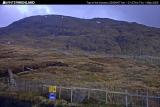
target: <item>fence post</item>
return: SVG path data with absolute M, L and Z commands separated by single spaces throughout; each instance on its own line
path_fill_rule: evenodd
M 61 85 L 59 88 L 59 100 L 61 97 Z
M 89 101 L 90 97 L 90 88 L 88 88 L 88 93 L 87 98 Z
M 148 94 L 148 89 L 147 91 L 146 102 L 146 107 L 150 107 L 149 106 L 148 97 L 149 99 Z
M 107 100 L 108 92 L 106 88 L 106 90 L 106 98 L 105 102 L 107 105 L 108 101 L 107 102 L 108 98 Z
M 73 94 L 73 89 L 71 87 L 71 104 L 73 100 L 72 98 Z
M 22 65 L 22 72 L 24 72 L 24 65 Z
M 128 92 L 129 91 L 125 90 L 125 107 L 128 107 Z
M 42 93 L 43 95 L 44 90 L 44 86 L 43 88 L 44 84 L 45 83 L 41 83 Z

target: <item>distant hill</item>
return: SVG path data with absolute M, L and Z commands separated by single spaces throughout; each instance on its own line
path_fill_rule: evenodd
M 0 43 L 5 44 L 21 45 L 42 48 L 52 48 L 68 50 L 81 50 L 89 52 L 106 53 L 118 54 L 137 55 L 145 55 L 160 56 L 160 28 L 150 27 L 133 22 L 118 21 L 106 18 L 102 18 L 84 19 L 67 16 L 55 15 L 40 15 L 34 16 L 24 18 L 13 23 L 6 27 L 0 28 Z

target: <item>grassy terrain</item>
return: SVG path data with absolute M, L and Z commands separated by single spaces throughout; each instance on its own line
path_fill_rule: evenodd
M 53 80 L 59 85 L 63 85 L 83 87 L 105 88 L 106 87 L 124 87 L 132 89 L 143 88 L 147 88 L 151 90 L 160 90 L 160 65 L 157 65 L 139 62 L 132 59 L 116 58 L 112 58 L 104 56 L 99 54 L 89 55 L 84 54 L 79 51 L 65 51 L 61 50 L 61 51 L 53 49 L 47 49 L 27 47 L 16 45 L 0 45 L 0 81 L 2 77 L 8 76 L 7 71 L 8 68 L 12 70 L 14 74 L 15 78 L 30 80 Z M 15 100 L 22 103 L 33 103 L 33 107 L 35 106 L 42 107 L 48 107 L 54 103 L 50 102 L 46 96 L 41 95 L 38 93 L 14 93 L 16 92 L 10 93 L 4 93 L 7 89 L 7 85 L 0 82 L 0 96 L 8 96 Z M 63 100 L 59 99 L 55 103 L 57 107 L 122 107 L 122 105 L 110 105 L 102 103 L 95 103 L 95 101 L 86 101 L 80 104 L 73 104 L 68 101 Z M 23 71 L 27 71 L 26 67 L 32 68 L 34 71 L 22 73 Z
M 50 79 L 54 79 L 57 83 L 61 84 L 61 83 L 70 85 L 83 86 L 89 86 L 93 85 L 96 86 L 101 86 L 103 87 L 107 85 L 112 86 L 120 86 L 133 88 L 137 88 L 141 87 L 142 88 L 159 89 L 160 87 L 160 77 L 159 79 L 160 73 L 160 67 L 159 65 L 147 64 L 141 63 L 134 60 L 129 59 L 117 58 L 111 58 L 103 56 L 97 55 L 84 55 L 79 52 L 76 53 L 66 54 L 66 52 L 61 51 L 61 52 L 51 49 L 29 48 L 21 46 L 13 46 L 1 45 L 0 54 L 0 71 L 1 77 L 6 76 L 7 76 L 7 70 L 8 68 L 12 69 L 15 74 L 17 74 L 16 77 L 19 78 L 39 80 Z M 25 73 L 19 73 L 26 69 L 25 67 L 29 67 L 34 69 L 33 72 Z

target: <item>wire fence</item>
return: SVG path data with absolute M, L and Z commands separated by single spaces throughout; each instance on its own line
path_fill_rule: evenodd
M 155 56 L 141 55 L 137 56 L 139 55 L 135 56 L 137 55 L 120 55 L 116 54 L 118 55 L 114 54 L 116 55 L 111 54 L 107 54 L 104 56 L 110 57 L 114 57 L 123 58 L 127 58 L 128 60 L 128 58 L 132 59 L 145 63 L 158 64 L 160 64 L 160 57 Z
M 62 99 L 72 103 L 82 103 L 88 101 L 107 104 L 113 104 L 118 106 L 127 107 L 160 107 L 160 93 L 156 92 L 157 91 L 143 90 L 141 89 L 137 90 L 119 89 L 115 89 L 107 88 L 103 89 L 91 88 L 73 87 L 69 86 L 62 86 L 55 83 L 54 81 L 50 80 L 46 80 L 40 81 L 30 80 L 16 79 L 16 84 L 10 84 L 9 80 L 7 78 L 4 82 L 8 84 L 8 91 L 28 92 L 36 92 L 46 96 L 49 94 L 48 89 L 48 87 L 52 85 L 57 86 L 56 96 L 57 94 L 57 99 Z

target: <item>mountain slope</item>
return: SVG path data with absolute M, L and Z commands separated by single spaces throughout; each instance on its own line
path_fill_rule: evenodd
M 72 50 L 76 49 L 90 52 L 105 53 L 119 54 L 138 55 L 145 55 L 160 56 L 160 29 L 158 28 L 148 27 L 140 24 L 114 20 L 106 18 L 81 19 L 73 17 L 57 15 L 46 15 L 42 16 L 38 15 L 39 16 L 33 16 L 22 19 L 13 23 L 6 27 L 0 29 L 0 33 L 1 43 L 8 43 L 9 40 L 11 44 L 18 44 L 28 46 L 33 46 L 41 48 L 54 48 Z

